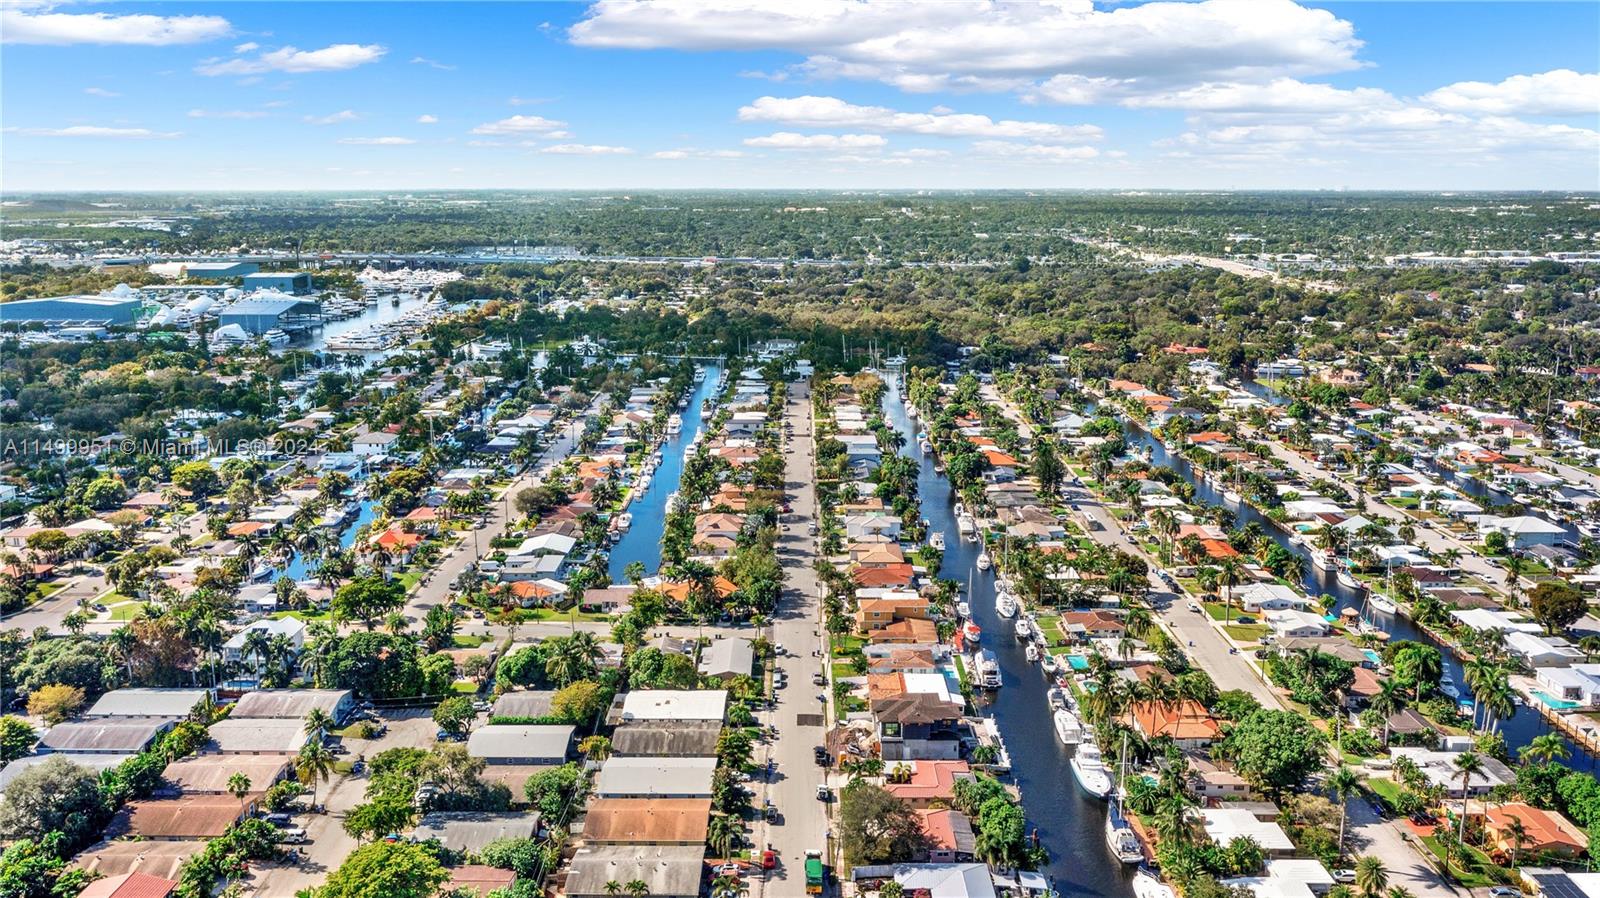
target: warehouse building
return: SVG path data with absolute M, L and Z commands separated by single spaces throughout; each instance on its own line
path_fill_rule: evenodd
M 133 325 L 140 316 L 143 304 L 140 299 L 82 295 L 73 295 L 49 298 L 23 299 L 0 303 L 0 324 L 26 324 L 37 323 L 58 326 L 80 325 L 89 326 Z
M 220 326 L 237 325 L 250 334 L 259 335 L 274 329 L 290 332 L 306 330 L 321 323 L 321 305 L 317 301 L 275 294 L 268 297 L 245 299 L 235 303 L 222 311 L 219 317 Z
M 293 295 L 304 295 L 312 292 L 314 288 L 310 274 L 306 272 L 265 272 L 245 275 L 242 279 L 242 287 L 245 291 L 270 290 Z
M 174 279 L 219 280 L 237 278 L 256 273 L 259 269 L 259 265 L 251 262 L 192 262 L 180 261 L 151 264 L 149 271 L 159 276 Z

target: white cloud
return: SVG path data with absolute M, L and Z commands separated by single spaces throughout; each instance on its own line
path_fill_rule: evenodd
M 336 44 L 318 50 L 304 51 L 289 45 L 253 58 L 213 59 L 204 61 L 194 69 L 199 74 L 210 76 L 229 75 L 253 75 L 269 72 L 304 73 L 345 70 L 377 61 L 388 51 L 380 45 Z
M 433 124 L 438 123 L 439 119 L 435 116 L 430 114 L 425 114 L 417 116 L 419 117 L 415 120 L 420 124 Z
M 121 96 L 120 93 L 96 86 L 92 86 L 84 89 L 84 93 L 95 96 L 107 98 L 113 98 Z
M 1260 83 L 1208 82 L 1170 90 L 1149 90 L 1134 82 L 1059 76 L 1047 81 L 1024 97 L 1030 101 L 1081 105 L 1114 103 L 1133 108 L 1166 108 L 1216 112 L 1273 112 L 1312 113 L 1342 111 L 1378 105 L 1394 105 L 1397 101 L 1387 91 L 1371 88 L 1340 89 L 1327 84 L 1309 83 L 1290 78 L 1279 78 Z
M 48 12 L 36 13 L 14 7 L 0 9 L 0 43 L 61 45 L 80 44 L 112 44 L 158 46 L 203 42 L 226 36 L 233 30 L 228 20 L 217 16 L 196 15 L 167 17 L 141 14 L 131 15 L 115 15 L 107 13 L 73 14 Z
M 267 108 L 279 108 L 291 105 L 289 101 L 285 100 L 274 100 L 261 104 Z
M 341 138 L 336 142 L 347 145 L 382 146 L 396 146 L 411 145 L 417 143 L 414 139 L 396 136 L 383 136 L 381 137 L 353 137 Z
M 1080 161 L 1097 157 L 1100 153 L 1096 148 L 1087 146 L 1064 146 L 1049 144 L 1034 144 L 1010 141 L 985 140 L 974 143 L 973 148 L 980 155 L 1049 162 Z
M 566 125 L 564 121 L 551 120 L 540 116 L 524 115 L 515 115 L 498 121 L 483 124 L 473 128 L 471 133 L 484 135 L 527 134 L 545 134 L 563 129 Z
M 1559 69 L 1537 74 L 1511 76 L 1498 83 L 1473 81 L 1459 82 L 1435 90 L 1421 98 L 1426 103 L 1445 110 L 1496 115 L 1600 115 L 1600 73 L 1583 74 L 1569 69 Z
M 598 145 L 570 144 L 558 144 L 541 148 L 541 152 L 550 154 L 565 155 L 622 155 L 633 154 L 633 150 L 626 147 Z
M 347 109 L 321 116 L 308 115 L 303 117 L 304 122 L 317 125 L 332 125 L 357 120 L 360 116 L 352 110 Z
M 195 108 L 188 111 L 188 117 L 193 118 L 240 119 L 259 119 L 267 116 L 267 112 L 256 110 L 208 110 Z
M 825 134 L 805 135 L 793 132 L 776 132 L 766 136 L 746 139 L 742 142 L 747 146 L 783 149 L 818 149 L 831 150 L 872 148 L 881 147 L 887 144 L 887 140 L 880 135 L 862 134 Z
M 233 49 L 234 54 L 244 54 L 259 49 L 260 45 L 255 42 L 246 42 L 236 45 Z
M 73 138 L 144 140 L 157 139 L 174 139 L 182 136 L 180 132 L 155 132 L 148 129 L 81 125 L 59 128 L 4 128 L 6 132 L 15 133 L 27 136 Z
M 982 114 L 960 114 L 947 111 L 924 113 L 901 112 L 886 107 L 855 105 L 835 97 L 809 96 L 786 98 L 763 96 L 738 111 L 739 120 L 751 122 L 774 122 L 792 126 L 815 128 L 850 128 L 871 131 L 897 132 L 949 137 L 1017 138 L 1048 142 L 1077 141 L 1100 138 L 1102 130 L 1092 125 L 1064 125 L 1038 121 L 996 120 Z
M 416 56 L 409 60 L 410 64 L 416 64 L 425 65 L 440 70 L 451 71 L 456 69 L 455 65 L 446 64 L 436 60 L 420 56 Z
M 540 105 L 551 102 L 553 98 L 541 97 L 530 97 L 526 98 L 518 96 L 508 98 L 508 105 L 515 106 L 536 105 Z
M 1164 90 L 1211 81 L 1240 81 L 1344 71 L 1359 67 L 1353 25 L 1324 10 L 1304 7 L 1290 0 L 1206 0 L 1197 3 L 1155 2 L 1100 10 L 1091 0 L 1033 3 L 1004 0 L 951 0 L 919 4 L 826 0 L 780 5 L 760 0 L 598 0 L 568 34 L 580 46 L 701 50 L 782 50 L 806 55 L 802 70 L 815 76 L 881 81 L 915 93 L 944 90 L 1023 91 L 1058 74 L 1139 83 L 1146 90 Z
M 667 160 L 698 159 L 710 158 L 715 159 L 721 159 L 744 158 L 747 154 L 737 150 L 710 150 L 688 147 L 669 150 L 658 151 L 651 154 L 651 158 Z

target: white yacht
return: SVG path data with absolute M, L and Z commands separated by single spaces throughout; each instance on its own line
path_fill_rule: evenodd
M 1108 798 L 1112 788 L 1112 781 L 1109 772 L 1105 766 L 1099 748 L 1092 741 L 1086 740 L 1079 745 L 1070 762 L 1071 769 L 1080 788 L 1092 797 L 1104 800 Z
M 1040 659 L 1040 654 L 1038 648 L 1030 642 L 1025 648 L 1025 654 L 1026 660 L 1030 663 L 1038 663 Z
M 270 347 L 281 347 L 287 345 L 291 339 L 289 334 L 281 329 L 277 328 L 272 328 L 263 333 L 262 337 Z
M 1061 742 L 1066 745 L 1077 745 L 1081 743 L 1084 734 L 1082 725 L 1078 718 L 1072 711 L 1062 708 L 1053 713 L 1053 722 L 1056 734 Z
M 1132 888 L 1135 898 L 1176 898 L 1176 893 L 1172 888 L 1164 883 L 1153 873 L 1143 868 L 1135 872 L 1132 883 Z
M 969 541 L 976 541 L 978 537 L 975 520 L 964 512 L 958 512 L 957 519 L 958 531 Z
M 992 560 L 987 552 L 982 552 L 978 557 L 976 563 L 979 570 L 988 571 L 992 566 Z
M 676 435 L 682 432 L 683 420 L 681 415 L 674 414 L 669 417 L 666 427 L 666 433 L 669 435 Z
M 931 443 L 925 439 L 920 441 L 918 445 L 921 453 L 926 454 L 930 453 L 932 449 Z
M 987 649 L 980 649 L 972 655 L 976 675 L 975 680 L 984 689 L 998 689 L 1002 686 L 1001 674 L 995 654 Z
M 1346 569 L 1341 567 L 1335 573 L 1336 580 L 1344 587 L 1353 591 L 1359 592 L 1365 589 L 1365 586 L 1358 580 Z
M 1019 617 L 1015 625 L 1014 630 L 1016 638 L 1023 641 L 1030 641 L 1032 634 L 1032 626 L 1029 620 L 1025 617 Z
M 1002 618 L 1010 618 L 1014 616 L 1018 613 L 1018 606 L 1014 598 L 1006 593 L 1000 593 L 996 599 L 996 611 Z
M 1108 815 L 1106 826 L 1106 837 L 1108 846 L 1116 857 L 1124 864 L 1139 864 L 1145 860 L 1143 847 L 1135 832 L 1114 806 Z
M 938 531 L 933 533 L 930 537 L 929 543 L 932 548 L 942 551 L 946 548 L 946 542 L 945 537 L 942 531 Z

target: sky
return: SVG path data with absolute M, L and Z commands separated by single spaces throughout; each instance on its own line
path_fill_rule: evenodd
M 1600 3 L 1373 2 L 1316 4 L 1286 0 L 1151 2 L 964 0 L 596 0 L 588 3 L 266 2 L 80 3 L 0 0 L 0 188 L 6 193 L 85 190 L 214 190 L 822 188 L 1600 190 Z

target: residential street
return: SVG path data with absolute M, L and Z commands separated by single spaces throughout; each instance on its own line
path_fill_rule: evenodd
M 831 806 L 816 799 L 817 787 L 823 784 L 825 770 L 814 762 L 813 748 L 824 743 L 827 708 L 816 697 L 827 689 L 813 684 L 813 676 L 823 672 L 824 658 L 812 653 L 824 650 L 820 630 L 819 584 L 812 566 L 816 559 L 816 540 L 808 535 L 808 525 L 816 520 L 816 499 L 812 463 L 812 432 L 809 393 L 804 383 L 790 385 L 786 419 L 792 425 L 786 474 L 792 512 L 785 515 L 777 548 L 785 579 L 785 589 L 771 629 L 773 643 L 787 649 L 776 665 L 787 673 L 788 686 L 777 691 L 777 708 L 766 715 L 766 722 L 779 728 L 779 739 L 766 747 L 766 756 L 777 762 L 773 780 L 757 791 L 757 803 L 770 798 L 780 814 L 778 822 L 756 826 L 758 848 L 770 844 L 780 852 L 780 866 L 762 887 L 766 895 L 788 898 L 805 895 L 804 852 L 812 848 L 822 849 L 829 825 L 827 811 Z

